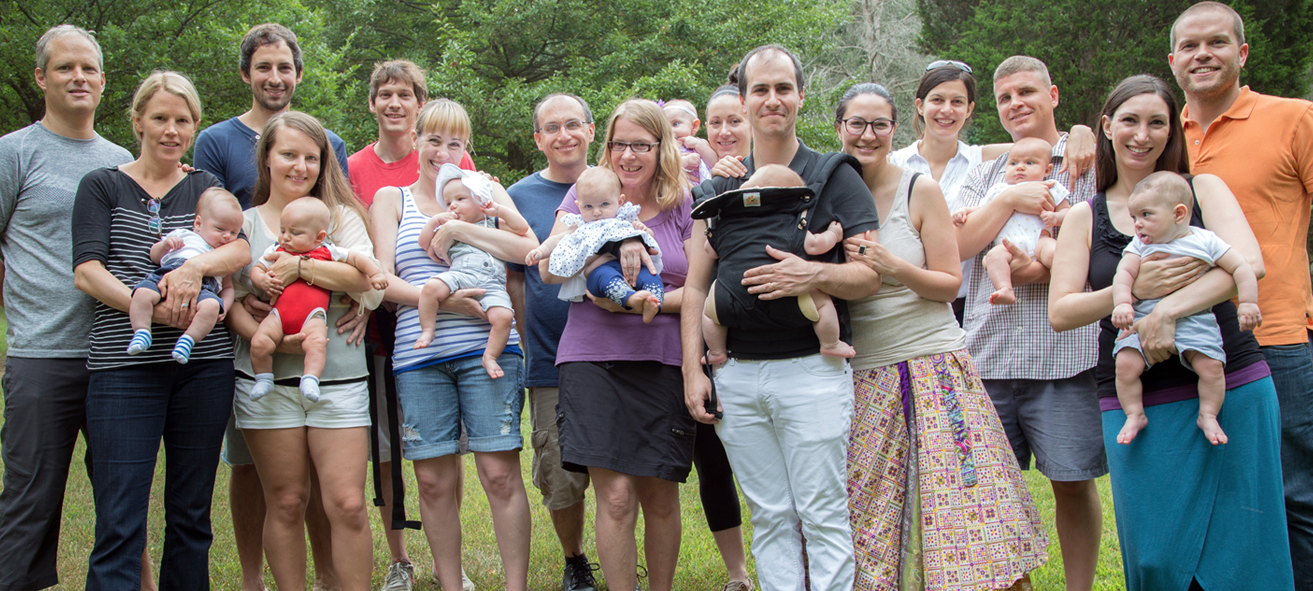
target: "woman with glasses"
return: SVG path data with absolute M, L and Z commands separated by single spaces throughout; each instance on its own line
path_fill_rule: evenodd
M 97 300 L 88 361 L 90 376 L 86 407 L 89 453 L 97 523 L 86 583 L 89 589 L 139 589 L 142 551 L 146 543 L 147 508 L 161 439 L 166 450 L 165 507 L 165 540 L 159 583 L 164 588 L 209 589 L 210 508 L 219 454 L 234 387 L 233 352 L 226 328 L 220 324 L 193 348 L 189 362 L 181 365 L 172 359 L 172 347 L 193 319 L 203 278 L 229 276 L 251 260 L 245 237 L 191 258 L 159 280 L 163 300 L 153 308 L 154 345 L 132 357 L 125 351 L 133 333 L 128 315 L 132 286 L 157 266 L 150 258 L 150 247 L 174 229 L 191 229 L 200 195 L 220 182 L 208 172 L 183 172 L 178 164 L 193 142 L 202 108 L 192 83 L 175 72 L 155 72 L 144 81 L 133 96 L 130 114 L 134 133 L 141 145 L 140 156 L 132 163 L 87 173 L 79 186 L 73 212 L 75 281 L 78 288 Z
M 465 155 L 473 131 L 464 107 L 448 99 L 428 101 L 416 118 L 419 178 L 412 186 L 381 188 L 370 211 L 376 232 L 375 255 L 390 276 L 385 298 L 398 306 L 393 365 L 404 423 L 402 440 L 404 457 L 413 461 L 418 487 L 421 518 L 443 589 L 462 589 L 460 505 L 462 462 L 458 453 L 463 425 L 488 502 L 506 580 L 499 588 L 522 591 L 527 587 L 531 526 L 529 505 L 518 459 L 524 442 L 520 430 L 524 398 L 520 336 L 513 329 L 498 362 L 505 375 L 493 379 L 480 363 L 492 327 L 476 298 L 481 290 L 459 290 L 443 301 L 437 315 L 433 342 L 418 351 L 413 346 L 421 334 L 418 305 L 421 289 L 427 281 L 450 267 L 428 256 L 432 248 L 444 253 L 454 240 L 471 245 L 502 261 L 520 262 L 538 243 L 531 233 L 520 236 L 491 227 L 454 220 L 441 225 L 431 243 L 421 244 L 417 239 L 431 217 L 449 209 L 437 191 L 437 178 L 443 163 L 458 164 Z M 500 207 L 515 207 L 500 184 L 492 184 L 493 198 Z
M 1011 143 L 983 145 L 971 145 L 961 140 L 961 135 L 972 117 L 976 103 L 976 80 L 970 65 L 954 60 L 938 60 L 928 64 L 915 92 L 915 106 L 914 127 L 919 139 L 908 146 L 892 152 L 888 158 L 895 164 L 931 176 L 939 185 L 949 205 L 950 212 L 956 211 L 958 194 L 970 171 L 985 161 L 991 161 L 1011 149 Z M 1094 153 L 1094 134 L 1088 126 L 1077 125 L 1072 128 L 1064 163 L 1054 169 L 1065 169 L 1070 163 L 1078 173 L 1071 176 L 1074 182 L 1080 173 L 1093 167 Z M 971 260 L 961 264 L 963 280 L 953 307 L 961 325 L 967 287 L 970 283 Z
M 863 177 L 874 198 L 881 222 L 877 242 L 853 236 L 844 244 L 849 260 L 864 262 L 879 273 L 884 284 L 876 295 L 849 303 L 856 357 L 852 358 L 855 392 L 849 452 L 848 487 L 857 571 L 855 590 L 903 588 L 980 589 L 1028 588 L 1026 574 L 1046 561 L 1044 531 L 999 419 L 965 348 L 965 337 L 950 308 L 961 280 L 955 235 L 944 196 L 932 178 L 888 161 L 889 143 L 897 125 L 896 109 L 886 88 L 867 82 L 845 92 L 836 110 L 835 128 L 846 152 L 860 161 Z
M 653 231 L 661 251 L 665 297 L 661 312 L 646 325 L 638 309 L 624 309 L 602 296 L 571 304 L 556 359 L 559 370 L 560 396 L 557 416 L 562 462 L 567 470 L 589 473 L 597 495 L 596 543 L 602 568 L 611 589 L 632 589 L 637 585 L 636 523 L 640 507 L 644 515 L 646 564 L 651 590 L 666 591 L 672 588 L 681 534 L 678 486 L 690 472 L 696 425 L 684 406 L 679 313 L 689 258 L 685 251 L 691 240 L 691 201 L 670 125 L 661 109 L 651 100 L 629 100 L 618 106 L 608 122 L 599 166 L 610 168 L 619 177 L 624 197 L 641 208 L 640 221 Z M 630 283 L 648 254 L 639 242 L 627 241 L 615 250 Z M 565 213 L 578 214 L 575 187 L 563 199 L 552 234 L 568 231 L 560 218 Z M 550 274 L 547 261 L 540 263 L 540 272 L 547 283 L 561 283 L 565 278 Z

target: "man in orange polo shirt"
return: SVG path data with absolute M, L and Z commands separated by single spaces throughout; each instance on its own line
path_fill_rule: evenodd
M 1193 172 L 1215 174 L 1224 180 L 1236 196 L 1260 244 L 1267 274 L 1259 284 L 1259 301 L 1264 323 L 1254 331 L 1267 359 L 1277 391 L 1282 418 L 1281 451 L 1289 536 L 1297 590 L 1313 590 L 1313 363 L 1309 343 L 1309 311 L 1313 303 L 1306 246 L 1310 220 L 1310 194 L 1313 189 L 1313 102 L 1261 95 L 1239 85 L 1239 75 L 1248 55 L 1241 18 L 1231 7 L 1215 2 L 1201 2 L 1184 11 L 1172 27 L 1169 62 L 1187 101 L 1182 117 Z

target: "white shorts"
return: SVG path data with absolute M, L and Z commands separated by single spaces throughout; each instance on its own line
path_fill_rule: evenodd
M 321 399 L 317 402 L 311 402 L 303 396 L 297 386 L 276 385 L 273 391 L 258 400 L 251 400 L 249 394 L 255 382 L 242 377 L 237 377 L 234 407 L 237 427 L 241 429 L 275 429 L 300 427 L 337 428 L 370 427 L 368 386 L 365 379 L 343 384 L 320 384 Z

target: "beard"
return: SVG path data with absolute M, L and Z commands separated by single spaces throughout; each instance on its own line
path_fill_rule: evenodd
M 1202 100 L 1207 100 L 1224 95 L 1238 80 L 1241 68 L 1234 60 L 1230 62 L 1219 62 L 1220 68 L 1216 83 L 1198 84 L 1192 80 L 1189 72 L 1185 71 L 1175 74 L 1178 84 L 1188 97 L 1192 96 Z
M 256 100 L 264 108 L 272 112 L 278 112 L 288 107 L 293 96 L 294 87 L 288 87 L 281 97 L 277 99 L 271 98 L 262 92 L 255 93 Z

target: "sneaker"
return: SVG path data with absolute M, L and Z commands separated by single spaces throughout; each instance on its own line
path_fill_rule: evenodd
M 593 574 L 600 566 L 589 562 L 586 554 L 581 554 L 574 557 L 566 557 L 562 580 L 562 591 L 596 591 L 596 582 Z
M 388 569 L 383 586 L 380 591 L 411 591 L 413 587 L 414 573 L 413 565 L 409 562 L 399 558 L 392 562 Z
M 476 588 L 474 584 L 468 577 L 462 567 L 462 591 L 476 591 Z M 436 570 L 433 573 L 435 581 L 435 587 L 440 591 L 443 589 L 441 581 L 438 577 Z
M 725 585 L 722 591 L 753 591 L 754 588 L 750 580 L 732 580 Z

